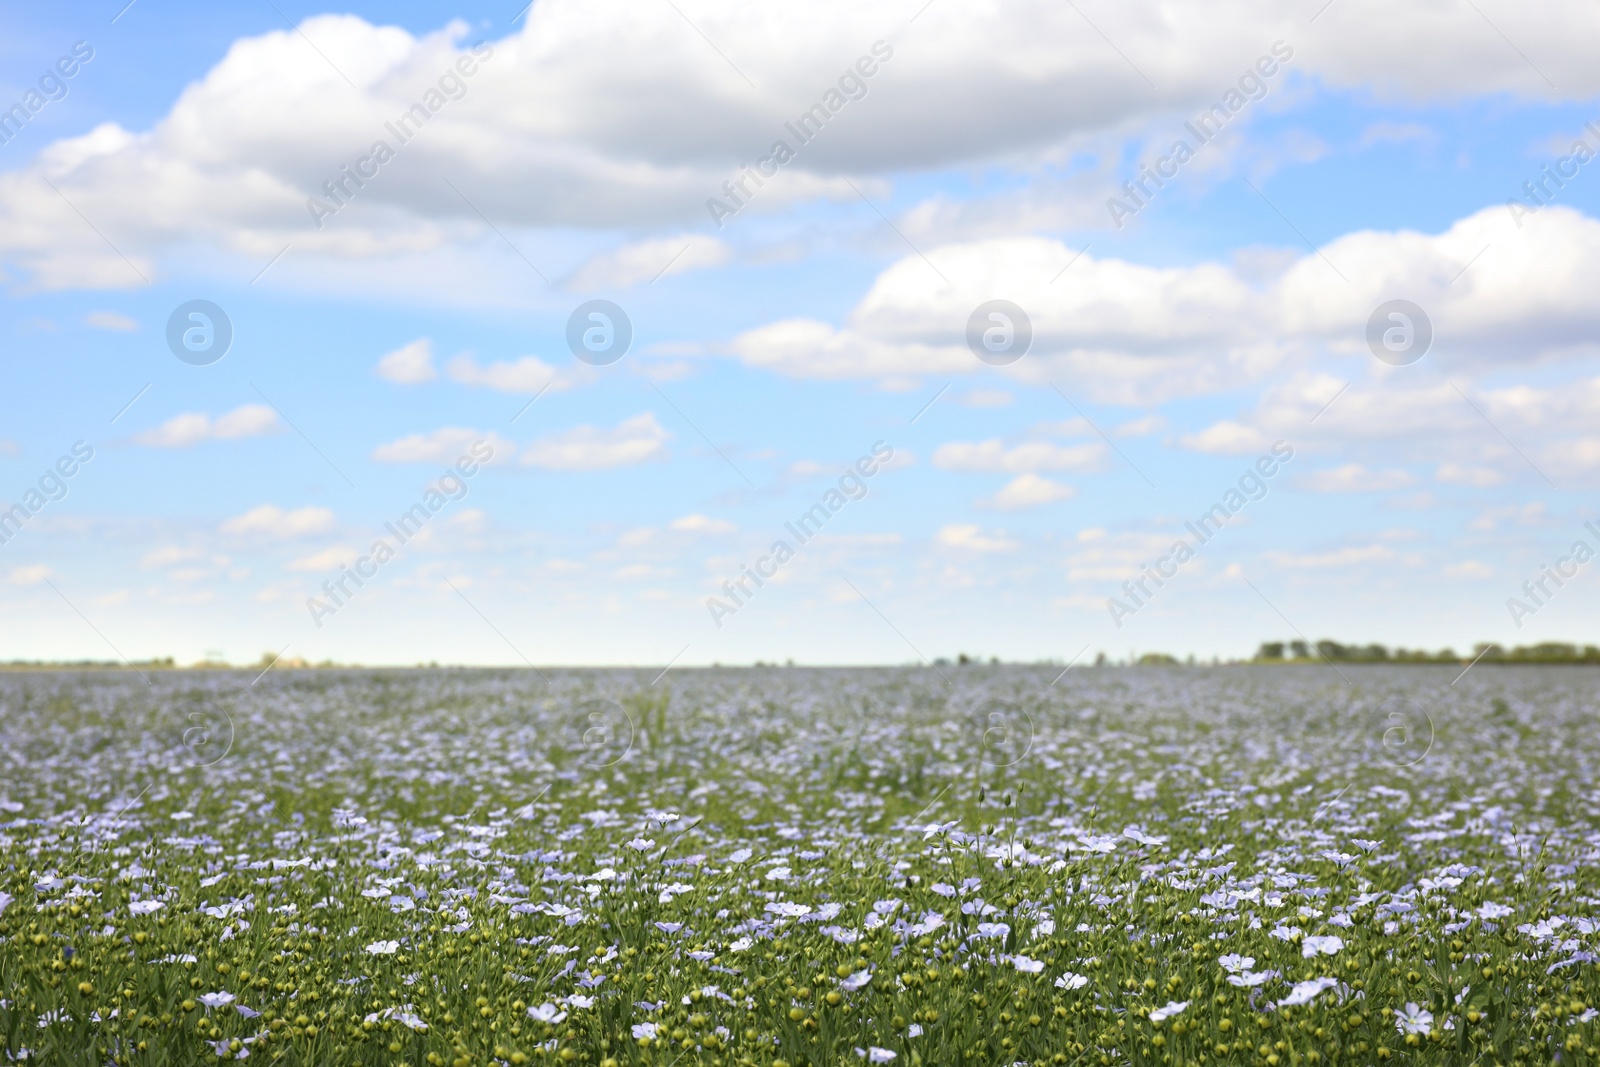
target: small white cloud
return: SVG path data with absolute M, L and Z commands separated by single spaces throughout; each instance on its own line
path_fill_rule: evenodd
M 1120 425 L 1113 431 L 1116 436 L 1126 438 L 1146 436 L 1161 432 L 1169 425 L 1163 416 L 1153 414 Z
M 141 560 L 139 566 L 143 569 L 156 569 L 203 558 L 204 554 L 199 548 L 183 548 L 176 546 L 165 546 L 149 551 Z
M 1279 566 L 1297 569 L 1336 569 L 1390 561 L 1396 558 L 1394 550 L 1382 545 L 1353 546 L 1322 553 L 1294 554 L 1271 552 L 1266 556 Z
M 22 450 L 21 446 L 17 442 L 7 439 L 0 438 L 0 455 L 11 456 L 16 456 L 21 454 Z
M 43 565 L 33 565 L 13 569 L 8 577 L 11 584 L 26 586 L 36 585 L 45 581 L 55 573 L 50 567 Z
M 1262 432 L 1253 427 L 1231 420 L 1225 420 L 1194 434 L 1184 436 L 1180 441 L 1184 446 L 1197 451 L 1218 454 L 1240 454 L 1266 451 L 1272 444 Z
M 1033 473 L 1025 473 L 1012 480 L 993 497 L 981 502 L 982 506 L 1003 510 L 1017 510 L 1035 507 L 1067 499 L 1075 494 L 1073 487 L 1053 481 Z
M 1019 546 L 1017 542 L 1006 537 L 1003 533 L 997 531 L 986 535 L 977 525 L 948 525 L 940 529 L 937 536 L 939 542 L 948 547 L 986 553 L 1015 551 Z
M 295 559 L 285 565 L 285 570 L 301 572 L 315 572 L 335 570 L 352 563 L 363 554 L 360 550 L 339 546 L 325 549 L 319 552 Z
M 433 363 L 433 354 L 431 342 L 428 338 L 419 338 L 383 356 L 376 365 L 376 372 L 379 377 L 398 384 L 418 384 L 434 380 L 437 376 Z
M 1495 573 L 1493 569 L 1481 561 L 1468 559 L 1445 567 L 1444 572 L 1446 576 L 1454 578 L 1477 579 L 1492 577 Z
M 86 315 L 84 320 L 87 325 L 94 328 L 114 331 L 127 332 L 138 331 L 139 325 L 137 321 L 119 313 L 111 311 L 94 311 Z
M 515 455 L 515 445 L 496 434 L 463 427 L 446 427 L 428 434 L 413 434 L 375 448 L 371 458 L 378 462 L 393 463 L 435 463 L 452 465 L 464 457 L 485 464 L 508 461 Z M 483 458 L 485 451 L 491 453 L 488 459 Z
M 521 463 L 555 471 L 581 471 L 606 469 L 646 462 L 662 455 L 669 436 L 649 411 L 623 421 L 612 430 L 585 425 L 533 441 L 523 451 Z
M 1464 485 L 1481 488 L 1491 487 L 1500 484 L 1504 479 L 1500 473 L 1490 468 L 1465 466 L 1454 463 L 1443 463 L 1436 469 L 1435 476 L 1440 483 Z
M 994 408 L 1006 406 L 1012 403 L 1014 399 L 1013 394 L 1000 390 L 988 390 L 980 389 L 968 392 L 959 400 L 963 405 L 980 408 Z
M 335 516 L 331 510 L 319 507 L 307 507 L 286 511 L 272 505 L 261 505 L 222 523 L 221 532 L 238 535 L 261 534 L 278 538 L 291 538 L 326 532 L 334 528 Z
M 266 405 L 246 404 L 213 420 L 206 413 L 185 413 L 174 417 L 155 429 L 135 435 L 132 441 L 143 446 L 161 448 L 185 448 L 209 440 L 233 440 L 275 433 L 279 428 L 278 416 L 274 409 Z
M 1314 492 L 1332 493 L 1337 492 L 1373 492 L 1395 490 L 1413 485 L 1416 479 L 1406 471 L 1396 469 L 1380 471 L 1370 470 L 1359 464 L 1352 463 L 1333 468 L 1310 472 L 1301 482 L 1302 487 Z
M 694 513 L 674 520 L 668 525 L 672 530 L 711 535 L 719 535 L 733 532 L 737 528 L 731 522 Z
M 998 438 L 980 442 L 950 442 L 940 446 L 934 453 L 933 463 L 942 469 L 959 471 L 1023 473 L 1044 470 L 1063 470 L 1086 471 L 1096 469 L 1102 464 L 1106 450 L 1104 445 L 1097 442 L 1071 446 L 1056 445 L 1048 442 L 1027 442 L 1008 449 Z
M 591 258 L 576 271 L 567 284 L 569 288 L 584 291 L 628 287 L 693 270 L 723 265 L 731 259 L 733 250 L 724 242 L 710 235 L 692 234 L 633 243 Z
M 452 380 L 462 384 L 485 387 L 508 393 L 537 393 L 548 386 L 559 385 L 557 369 L 530 355 L 514 362 L 497 362 L 485 366 L 477 364 L 471 356 L 463 354 L 453 359 L 447 367 L 447 373 Z

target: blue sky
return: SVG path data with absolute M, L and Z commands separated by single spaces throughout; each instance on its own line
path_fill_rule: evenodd
M 1132 4 L 756 8 L 731 3 L 491 6 L 211 7 L 141 2 L 12 11 L 0 40 L 0 109 L 19 102 L 28 120 L 0 152 L 1 501 L 28 514 L 0 549 L 0 658 L 297 657 L 375 663 L 901 662 L 965 653 L 1025 660 L 1151 651 L 1226 657 L 1295 636 L 1429 646 L 1595 639 L 1587 563 L 1534 599 L 1521 588 L 1586 538 L 1600 463 L 1600 311 L 1588 289 L 1600 260 L 1600 164 L 1569 159 L 1575 139 L 1600 151 L 1600 84 L 1583 49 L 1600 16 L 1572 2 L 1396 13 L 1372 3 L 1230 5 L 1194 15 Z M 1275 47 L 1292 55 L 1124 226 L 1114 227 L 1107 203 Z M 477 440 L 496 452 L 393 558 L 335 599 L 324 591 Z M 879 58 L 818 134 L 719 226 L 708 206 L 875 47 Z M 1160 587 L 1134 583 L 1278 441 L 1294 456 Z M 627 355 L 605 367 L 578 361 L 565 340 L 569 315 L 591 298 L 622 306 L 635 333 Z M 204 367 L 178 360 L 165 340 L 173 309 L 199 298 L 222 307 L 234 330 L 227 355 Z M 1394 298 L 1421 306 L 1436 336 L 1420 361 L 1391 367 L 1368 350 L 1367 319 Z M 992 367 L 967 350 L 967 318 L 994 298 L 1022 307 L 1034 337 L 1020 361 Z M 879 441 L 894 453 L 805 545 L 784 530 Z M 319 228 L 306 201 L 382 138 L 394 154 Z M 34 114 L 27 93 L 80 41 L 94 52 Z M 52 501 L 26 494 L 80 440 L 95 450 Z M 384 126 L 443 84 L 425 126 L 403 145 Z M 781 540 L 793 551 L 762 585 L 725 590 Z M 1572 175 L 1535 211 L 1522 186 L 1560 164 Z

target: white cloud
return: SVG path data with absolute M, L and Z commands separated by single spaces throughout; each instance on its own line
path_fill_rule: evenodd
M 512 443 L 495 433 L 459 427 L 448 427 L 426 434 L 414 434 L 374 448 L 371 459 L 387 463 L 432 463 L 452 465 L 464 457 L 470 460 L 479 457 L 486 446 L 491 452 L 491 458 L 478 460 L 484 465 L 509 461 L 517 450 Z
M 102 310 L 88 313 L 85 317 L 85 323 L 94 328 L 114 331 L 127 332 L 138 331 L 139 325 L 137 321 L 129 317 L 113 311 Z
M 501 392 L 520 393 L 537 393 L 548 386 L 562 388 L 566 383 L 557 369 L 532 356 L 524 357 L 514 362 L 499 362 L 481 366 L 469 355 L 464 354 L 454 358 L 447 367 L 447 373 L 452 380 L 462 384 L 487 387 Z
M 10 573 L 9 580 L 12 584 L 26 586 L 41 584 L 54 574 L 53 570 L 49 567 L 44 565 L 31 565 L 13 569 Z
M 155 429 L 135 435 L 132 440 L 137 444 L 160 448 L 185 448 L 209 440 L 231 440 L 271 434 L 280 430 L 276 411 L 268 405 L 247 404 L 226 413 L 213 420 L 206 413 L 185 413 L 174 417 Z
M 1395 550 L 1383 545 L 1368 545 L 1347 547 L 1320 553 L 1299 554 L 1276 552 L 1267 552 L 1267 558 L 1281 567 L 1297 569 L 1340 569 L 1374 563 L 1388 562 L 1397 558 Z
M 1492 577 L 1495 573 L 1493 568 L 1479 560 L 1469 559 L 1445 567 L 1444 572 L 1446 576 L 1454 578 L 1479 579 Z
M 1006 406 L 1012 403 L 1015 395 L 1007 391 L 990 389 L 976 389 L 968 392 L 960 398 L 960 402 L 967 406 L 982 408 L 994 408 Z
M 670 436 L 659 424 L 652 413 L 646 412 L 625 420 L 611 430 L 586 425 L 535 440 L 523 449 L 522 464 L 557 471 L 584 471 L 606 469 L 640 463 L 660 457 Z
M 1492 487 L 1499 484 L 1505 480 L 1501 473 L 1491 468 L 1466 466 L 1448 462 L 1439 465 L 1435 473 L 1436 479 L 1442 483 L 1464 485 L 1482 488 Z
M 681 234 L 676 236 L 636 242 L 593 257 L 581 266 L 567 283 L 569 288 L 581 291 L 632 287 L 642 282 L 649 282 L 694 270 L 720 266 L 732 258 L 732 248 L 718 238 L 702 234 Z
M 735 525 L 723 519 L 712 518 L 696 513 L 673 520 L 668 526 L 673 530 L 698 534 L 719 535 L 730 533 L 736 529 Z
M 434 380 L 437 375 L 432 363 L 433 355 L 431 341 L 427 338 L 419 338 L 383 356 L 377 364 L 376 372 L 379 377 L 398 384 L 418 384 Z
M 1328 493 L 1343 492 L 1374 492 L 1394 490 L 1407 487 L 1415 483 L 1415 477 L 1402 470 L 1371 470 L 1359 464 L 1344 464 L 1336 468 L 1313 471 L 1306 475 L 1301 482 L 1302 487 L 1314 492 Z
M 1032 473 L 1026 473 L 1017 477 L 1005 486 L 993 497 L 981 502 L 983 506 L 1004 510 L 1017 510 L 1035 507 L 1071 498 L 1075 493 L 1073 487 L 1052 481 Z
M 1146 436 L 1158 433 L 1167 428 L 1167 420 L 1159 414 L 1152 414 L 1122 424 L 1116 427 L 1113 432 L 1117 437 L 1128 438 Z
M 1044 442 L 1026 442 L 1009 448 L 998 438 L 980 442 L 950 442 L 937 447 L 933 459 L 934 465 L 942 469 L 973 472 L 999 472 L 1020 473 L 1050 470 L 1088 471 L 1098 469 L 1103 463 L 1107 448 L 1098 442 L 1071 446 L 1062 446 Z
M 362 554 L 362 550 L 345 547 L 331 547 L 318 552 L 292 560 L 285 565 L 286 570 L 296 572 L 317 572 L 335 570 L 355 562 Z
M 977 525 L 954 524 L 944 526 L 938 531 L 937 540 L 942 545 L 952 548 L 983 553 L 1010 552 L 1020 547 L 1018 542 L 1009 538 L 1001 531 L 993 531 L 986 533 Z
M 334 513 L 326 508 L 310 506 L 286 511 L 270 504 L 263 504 L 224 522 L 220 526 L 221 532 L 237 535 L 259 534 L 282 539 L 292 538 L 330 531 L 336 526 Z
M 113 123 L 48 145 L 31 165 L 0 177 L 0 251 L 45 287 L 132 286 L 140 277 L 38 178 L 45 175 L 120 248 L 135 248 L 136 269 L 151 277 L 159 250 L 200 238 L 261 261 L 294 241 L 297 256 L 385 257 L 493 236 L 479 211 L 501 228 L 560 226 L 608 228 L 710 221 L 704 205 L 776 138 L 886 31 L 878 10 L 849 0 L 828 0 L 806 8 L 701 0 L 680 15 L 673 4 L 613 7 L 574 0 L 540 0 L 519 29 L 469 57 L 464 21 L 421 36 L 333 13 L 236 41 L 148 130 L 128 131 Z M 1293 75 L 1338 88 L 1422 98 L 1519 96 L 1589 101 L 1600 88 L 1587 44 L 1600 34 L 1600 12 L 1578 0 L 1554 0 L 1517 12 L 1516 36 L 1531 43 L 1556 90 L 1496 34 L 1450 5 L 1414 5 L 1402 11 L 1346 0 L 1307 33 L 1302 5 L 1285 0 L 1181 6 L 1145 2 L 1096 6 L 1092 33 L 1073 7 L 1028 0 L 990 8 L 934 5 L 864 86 L 869 97 L 840 111 L 777 180 L 745 189 L 758 213 L 819 196 L 854 199 L 842 175 L 892 174 L 1057 153 L 1083 136 L 1160 124 L 1163 133 L 1219 97 L 1275 38 L 1294 43 Z M 305 204 L 381 136 L 403 159 L 370 172 L 345 209 L 317 229 Z M 403 144 L 385 129 L 421 99 L 432 89 L 439 112 Z M 449 81 L 449 101 L 433 87 L 464 58 L 475 73 Z M 703 32 L 731 61 L 708 55 Z M 758 73 L 750 85 L 732 66 Z
M 905 256 L 881 272 L 840 326 L 812 319 L 786 319 L 746 331 L 730 340 L 731 353 L 748 364 L 796 378 L 894 380 L 990 370 L 965 348 L 963 319 L 950 309 L 975 306 L 999 293 L 1023 306 L 1034 327 L 1029 353 L 1006 373 L 1039 386 L 1065 376 L 1102 403 L 1146 404 L 1248 385 L 1288 361 L 1325 353 L 1375 363 L 1363 340 L 1367 321 L 1377 306 L 1401 291 L 1424 308 L 1434 327 L 1434 347 L 1470 370 L 1600 355 L 1600 310 L 1580 279 L 1600 274 L 1600 222 L 1566 207 L 1547 207 L 1516 225 L 1502 204 L 1461 219 L 1440 234 L 1359 230 L 1294 259 L 1278 276 L 1257 282 L 1244 265 L 1213 263 L 1157 268 L 1084 254 L 1052 238 L 1016 237 L 952 244 Z M 1049 279 L 1071 261 L 1074 284 L 1052 286 Z

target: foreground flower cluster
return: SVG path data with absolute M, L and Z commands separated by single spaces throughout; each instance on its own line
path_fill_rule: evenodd
M 9 674 L 0 682 L 0 1059 L 55 1064 L 580 1064 L 733 1065 L 1543 1063 L 1600 1063 L 1597 867 L 1600 858 L 1599 670 L 1481 667 L 1458 684 L 1432 668 L 1248 668 L 1044 671 L 978 666 L 928 670 L 677 670 L 660 682 L 633 672 L 370 671 L 195 675 Z

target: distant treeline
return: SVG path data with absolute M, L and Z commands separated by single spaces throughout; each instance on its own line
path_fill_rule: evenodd
M 1330 640 L 1321 640 L 1312 645 L 1302 639 L 1286 642 L 1262 642 L 1254 658 L 1255 662 L 1323 661 L 1345 663 L 1455 663 L 1477 661 L 1481 663 L 1582 664 L 1600 664 L 1600 647 L 1557 642 L 1548 642 L 1507 649 L 1496 644 L 1482 643 L 1475 645 L 1471 656 L 1460 656 L 1453 649 L 1445 648 L 1435 652 L 1397 648 L 1392 650 L 1380 644 L 1346 645 Z

